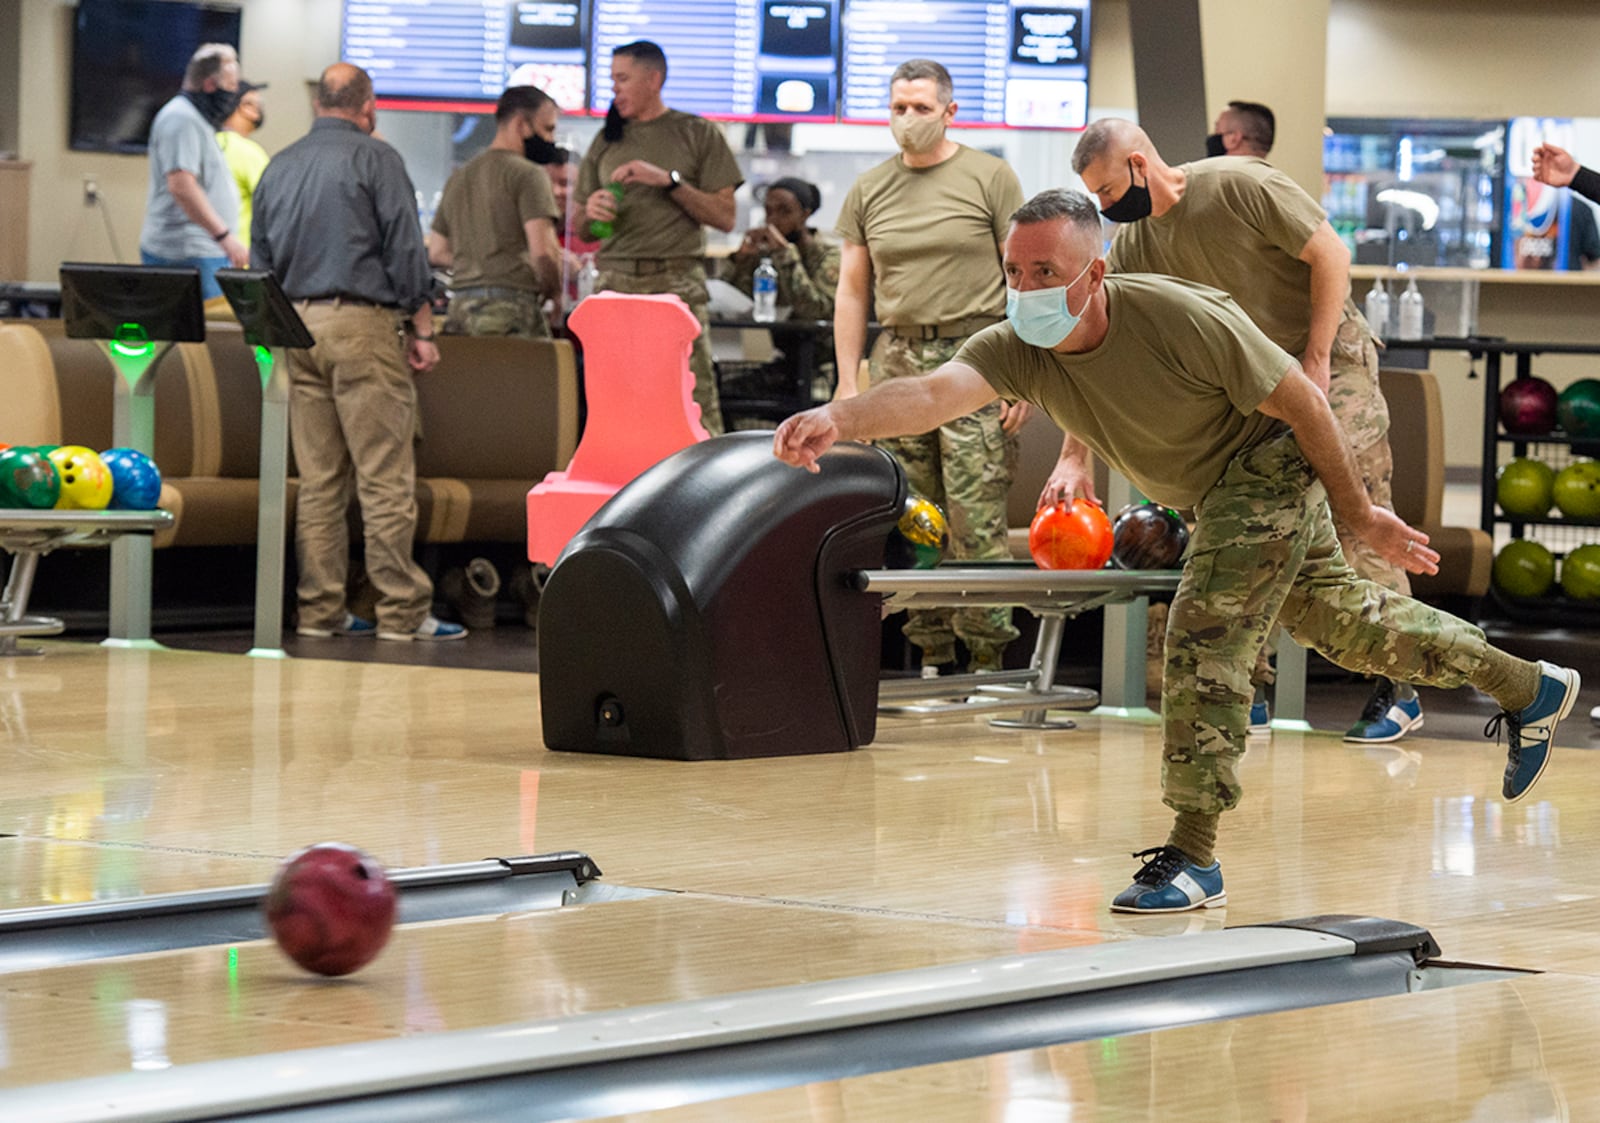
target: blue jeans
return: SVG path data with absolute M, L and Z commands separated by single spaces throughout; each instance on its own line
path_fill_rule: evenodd
M 228 266 L 227 256 L 206 257 L 183 259 L 168 259 L 152 254 L 140 248 L 141 263 L 145 265 L 172 266 L 190 266 L 199 269 L 201 276 L 201 291 L 202 301 L 223 295 L 215 276 L 217 270 Z

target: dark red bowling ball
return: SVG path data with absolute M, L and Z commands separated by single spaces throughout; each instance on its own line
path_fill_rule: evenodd
M 349 974 L 374 959 L 390 938 L 396 912 L 396 893 L 381 864 L 360 850 L 341 843 L 323 843 L 306 848 L 286 859 L 276 874 L 263 905 L 267 923 L 280 949 L 299 966 L 320 975 L 335 976 Z
M 1551 383 L 1536 377 L 1516 378 L 1500 392 L 1498 411 L 1501 423 L 1507 433 L 1525 435 L 1550 433 L 1556 426 L 1557 418 L 1558 395 Z
M 1157 503 L 1145 501 L 1122 508 L 1113 521 L 1113 561 L 1121 569 L 1178 569 L 1189 538 L 1187 523 L 1174 511 Z

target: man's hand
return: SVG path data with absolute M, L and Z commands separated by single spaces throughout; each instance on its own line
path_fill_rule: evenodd
M 432 369 L 438 363 L 440 356 L 437 346 L 432 340 L 424 340 L 410 336 L 407 352 L 407 362 L 416 373 L 424 373 Z
M 249 249 L 239 240 L 237 236 L 230 232 L 219 243 L 232 268 L 244 269 L 249 267 L 250 261 Z
M 811 473 L 820 472 L 817 459 L 840 439 L 839 429 L 828 406 L 823 406 L 791 416 L 778 426 L 774 439 L 773 452 L 777 458 L 791 465 L 804 468 Z
M 641 159 L 636 159 L 627 162 L 617 168 L 611 175 L 611 180 L 620 184 L 637 183 L 664 189 L 671 184 L 670 172 L 656 165 Z
M 1026 422 L 1031 413 L 1032 406 L 1028 403 L 1021 401 L 1001 401 L 1001 420 L 1003 433 L 1013 434 L 1019 431 Z
M 1300 360 L 1302 369 L 1306 375 L 1326 397 L 1328 393 L 1331 377 L 1331 357 L 1327 354 L 1313 355 L 1308 351 Z
M 1532 165 L 1533 177 L 1540 182 L 1554 186 L 1561 187 L 1570 185 L 1579 168 L 1578 162 L 1566 150 L 1550 144 L 1541 144 L 1532 153 Z
M 600 188 L 593 192 L 585 201 L 585 214 L 591 220 L 604 222 L 613 220 L 617 215 L 618 200 L 608 188 Z
M 1421 574 L 1437 574 L 1440 555 L 1426 544 L 1429 540 L 1426 534 L 1409 526 L 1390 510 L 1373 505 L 1368 525 L 1360 530 L 1361 536 L 1387 560 L 1404 568 L 1407 572 Z
M 1086 465 L 1075 461 L 1059 460 L 1047 480 L 1039 496 L 1038 507 L 1042 508 L 1061 503 L 1070 503 L 1074 498 L 1081 497 L 1099 503 L 1094 491 L 1092 471 Z

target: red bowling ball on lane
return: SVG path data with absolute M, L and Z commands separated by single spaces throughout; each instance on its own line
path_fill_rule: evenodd
M 396 913 L 396 893 L 381 864 L 355 847 L 340 843 L 319 843 L 290 856 L 279 868 L 263 904 L 268 926 L 280 949 L 297 964 L 311 973 L 337 977 L 354 972 L 375 958 L 389 940 Z

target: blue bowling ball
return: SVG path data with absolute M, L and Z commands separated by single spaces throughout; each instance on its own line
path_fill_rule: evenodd
M 158 468 L 152 459 L 143 453 L 130 448 L 113 448 L 101 453 L 101 459 L 111 473 L 113 490 L 109 508 L 124 510 L 151 510 L 157 508 L 162 486 L 162 478 Z

